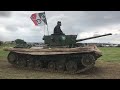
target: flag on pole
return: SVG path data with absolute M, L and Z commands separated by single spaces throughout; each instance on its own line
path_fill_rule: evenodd
M 46 24 L 47 26 L 47 20 L 46 19 L 45 12 L 41 13 L 35 13 L 30 16 L 32 17 L 30 17 L 33 22 L 36 26 L 41 26 Z

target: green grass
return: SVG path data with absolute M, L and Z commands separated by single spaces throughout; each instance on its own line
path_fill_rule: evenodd
M 6 45 L 4 45 L 0 46 L 0 60 L 5 59 L 6 59 L 9 52 L 8 51 L 4 51 L 3 48 L 8 47 L 13 47 L 15 45 L 8 44 Z
M 9 52 L 4 51 L 2 50 L 4 49 L 0 48 L 0 59 L 4 59 L 8 57 L 7 56 Z
M 120 47 L 100 47 L 98 48 L 102 51 L 103 55 L 103 56 L 99 58 L 101 60 L 108 61 L 112 62 L 111 61 L 113 62 L 114 60 L 116 62 L 120 62 Z

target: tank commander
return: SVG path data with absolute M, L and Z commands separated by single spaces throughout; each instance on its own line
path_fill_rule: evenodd
M 58 21 L 57 24 L 54 29 L 54 34 L 60 35 L 64 35 L 64 34 L 61 29 L 60 27 L 61 25 L 61 21 Z

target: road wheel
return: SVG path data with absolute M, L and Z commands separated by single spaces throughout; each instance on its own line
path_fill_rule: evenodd
M 77 71 L 78 67 L 77 62 L 75 61 L 68 61 L 66 64 L 66 70 L 70 72 L 74 72 Z
M 35 64 L 35 69 L 42 69 L 43 67 L 43 63 L 41 61 L 37 60 L 36 60 L 34 64 Z
M 95 59 L 93 55 L 91 55 L 87 54 L 83 56 L 81 60 L 82 65 L 86 67 L 91 66 L 93 64 L 95 64 Z
M 51 70 L 55 70 L 56 69 L 56 65 L 55 62 L 49 62 L 48 65 L 48 69 Z
M 25 59 L 23 58 L 19 58 L 16 62 L 16 66 L 19 67 L 24 68 L 22 67 L 26 67 L 26 63 L 27 64 Z
M 34 61 L 31 57 L 27 62 L 27 66 L 29 69 L 34 68 Z
M 65 63 L 64 62 L 58 61 L 56 64 L 56 69 L 59 71 L 64 71 L 65 69 Z

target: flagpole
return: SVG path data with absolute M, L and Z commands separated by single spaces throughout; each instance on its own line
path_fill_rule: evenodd
M 47 24 L 47 28 L 48 34 L 49 36 L 48 26 Z
M 48 22 L 47 24 L 47 30 L 49 36 L 48 26 Z M 47 21 L 47 16 L 46 19 Z M 45 12 L 45 11 L 44 10 L 44 12 Z M 46 17 L 46 14 L 45 15 Z
M 45 23 L 44 25 L 44 37 L 45 35 Z

